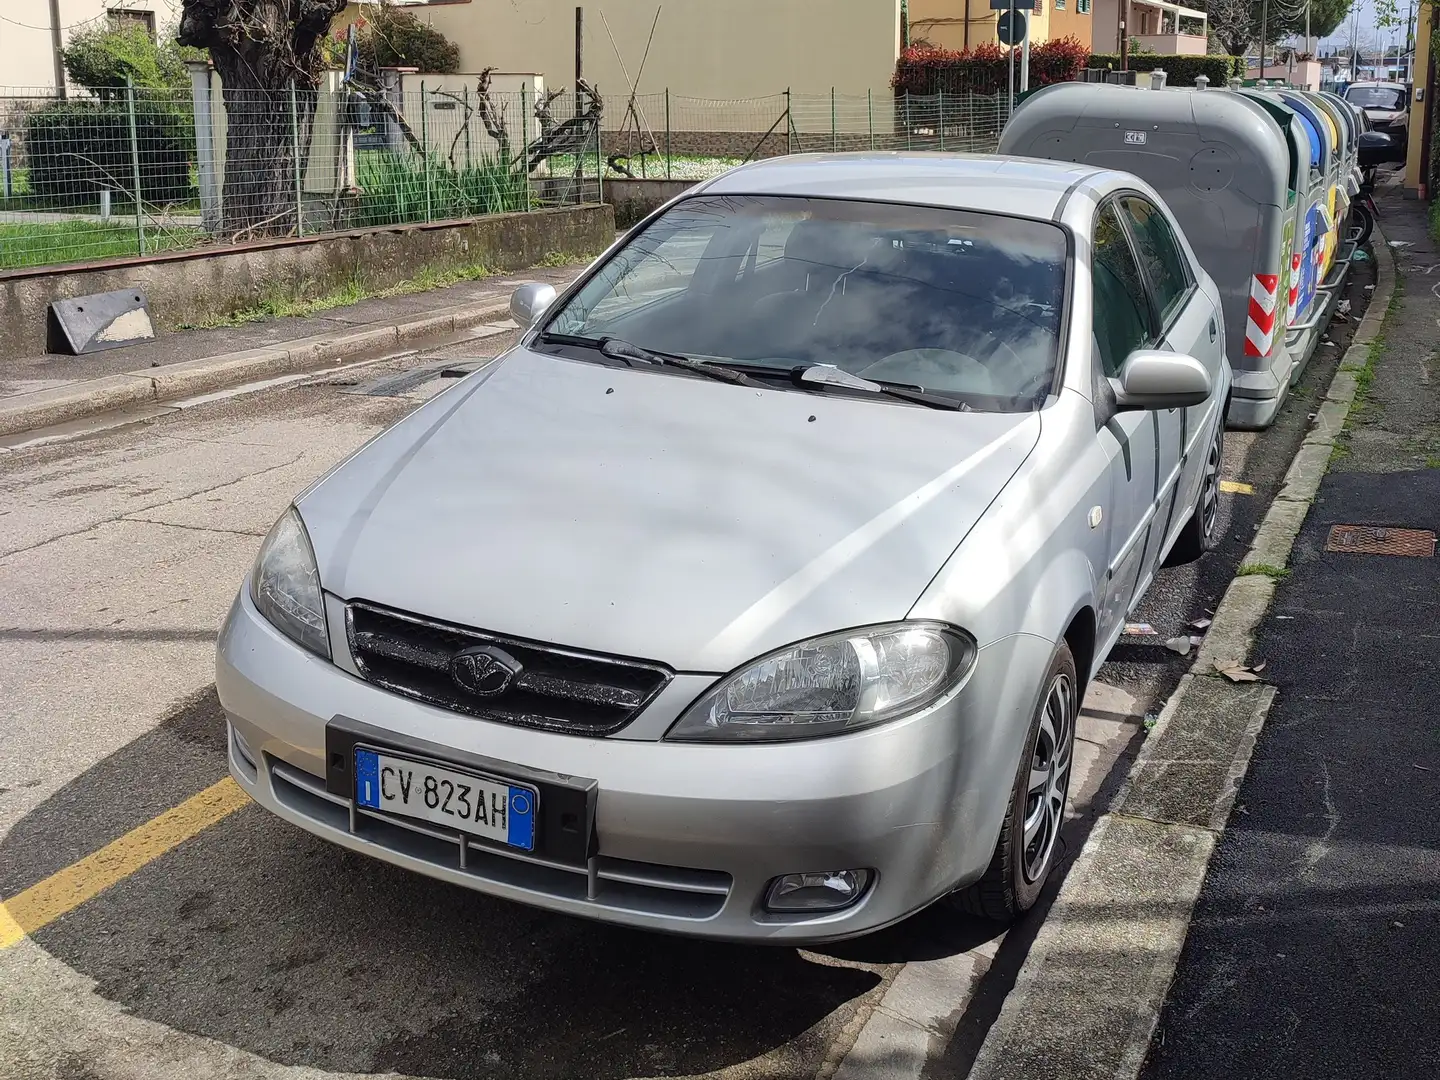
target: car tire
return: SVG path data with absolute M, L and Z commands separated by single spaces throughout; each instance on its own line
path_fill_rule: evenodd
M 1200 490 L 1187 522 L 1163 564 L 1168 567 L 1194 562 L 1216 547 L 1219 541 L 1219 494 L 1220 470 L 1223 459 L 1224 422 L 1223 415 L 1217 425 L 1216 432 L 1208 451 Z
M 1041 697 L 1031 721 L 1002 828 L 989 866 L 981 880 L 951 895 L 954 905 L 966 913 L 1005 923 L 1013 922 L 1036 903 L 1054 864 L 1073 769 L 1075 732 L 1081 697 L 1074 658 L 1067 643 L 1061 642 L 1045 675 Z

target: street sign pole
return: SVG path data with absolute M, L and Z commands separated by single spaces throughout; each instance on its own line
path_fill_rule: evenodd
M 1007 116 L 1013 115 L 1014 107 L 1015 68 L 1014 46 L 1012 43 L 1008 52 L 1007 107 Z M 1008 23 L 1013 32 L 1016 11 L 1015 0 L 1009 0 L 1008 13 Z

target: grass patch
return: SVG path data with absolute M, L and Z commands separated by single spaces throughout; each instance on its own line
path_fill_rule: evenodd
M 389 286 L 378 286 L 360 277 L 353 278 L 342 285 L 323 291 L 317 291 L 313 282 L 302 282 L 296 288 L 266 294 L 256 305 L 227 314 L 177 326 L 181 330 L 229 328 L 272 319 L 311 316 L 366 300 L 416 294 L 493 276 L 501 272 L 479 263 L 445 269 L 424 268 L 414 277 Z M 559 267 L 589 259 L 591 255 L 581 254 L 550 253 L 539 265 L 547 267 Z
M 1277 581 L 1281 581 L 1289 577 L 1291 573 L 1289 569 L 1268 564 L 1246 564 L 1241 566 L 1237 572 L 1237 577 L 1250 576 L 1265 576 Z
M 1428 229 L 1431 238 L 1440 241 L 1440 199 L 1433 199 L 1430 204 L 1429 208 Z
M 0 269 L 14 269 L 140 255 L 140 245 L 133 225 L 79 221 L 8 224 L 0 225 Z M 167 229 L 146 228 L 144 254 L 150 254 L 193 247 L 206 241 L 206 234 L 202 229 L 180 227 Z

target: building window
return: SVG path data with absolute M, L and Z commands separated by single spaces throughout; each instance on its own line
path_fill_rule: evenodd
M 155 15 L 153 11 L 124 8 L 109 8 L 107 12 L 107 18 L 110 29 L 121 30 L 136 27 L 145 31 L 153 41 L 156 36 L 156 28 Z
M 1044 14 L 1044 0 L 1034 0 L 1033 13 L 1038 16 Z
M 1080 14 L 1090 14 L 1092 0 L 1077 0 L 1077 12 Z
M 1054 11 L 1062 11 L 1066 10 L 1066 0 L 1054 0 Z

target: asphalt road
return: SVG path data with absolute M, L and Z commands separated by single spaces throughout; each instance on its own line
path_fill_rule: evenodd
M 249 806 L 183 841 L 0 953 L 0 1078 L 373 1075 L 542 1078 L 702 1075 L 791 1078 L 827 1077 L 867 1044 L 856 1036 L 903 970 L 931 1038 L 933 1076 L 962 1076 L 1023 957 L 1033 920 L 1002 939 L 994 925 L 931 911 L 876 937 L 820 951 L 739 948 L 633 933 L 500 903 L 342 852 Z M 455 369 L 503 350 L 515 335 L 501 333 L 250 396 L 231 398 L 74 440 L 0 453 L 0 898 L 16 896 L 176 807 L 224 776 L 223 721 L 211 684 L 215 632 L 264 532 L 294 494 L 345 454 L 449 383 Z M 1226 476 L 1254 485 L 1255 495 L 1225 497 L 1228 542 L 1200 567 L 1165 572 L 1138 615 L 1161 634 L 1124 643 L 1089 696 L 1077 756 L 1077 809 L 1065 841 L 1072 856 L 1143 735 L 1143 725 L 1188 663 L 1159 643 L 1216 601 L 1299 439 L 1313 394 L 1343 350 L 1332 349 L 1317 363 L 1279 426 L 1264 436 L 1234 435 L 1227 444 Z

